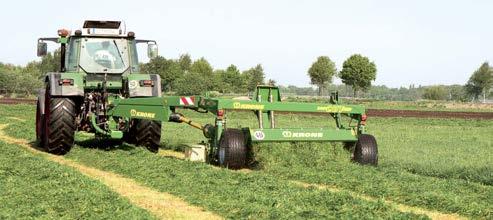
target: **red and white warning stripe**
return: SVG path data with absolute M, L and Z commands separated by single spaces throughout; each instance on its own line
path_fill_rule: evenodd
M 180 105 L 194 105 L 194 97 L 180 97 Z

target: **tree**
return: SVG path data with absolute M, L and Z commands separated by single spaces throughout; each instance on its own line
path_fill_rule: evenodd
M 449 99 L 450 100 L 463 102 L 467 101 L 466 86 L 458 85 L 450 85 L 449 87 L 448 85 Z
M 232 65 L 228 66 L 226 70 L 219 71 L 220 76 L 223 90 L 222 92 L 238 92 L 244 82 L 242 81 L 241 74 L 239 70 L 235 65 L 231 64 Z
M 207 85 L 206 83 L 207 79 L 203 74 L 196 72 L 186 72 L 183 77 L 177 79 L 176 84 L 176 91 L 178 95 L 198 95 L 202 94 L 206 91 L 208 90 Z
M 213 71 L 213 69 L 209 62 L 203 57 L 199 59 L 195 61 L 194 61 L 190 67 L 190 71 L 192 72 L 199 73 L 206 75 L 211 75 Z
M 331 61 L 329 57 L 325 56 L 321 56 L 317 58 L 317 59 L 311 66 L 308 71 L 308 75 L 309 75 L 311 80 L 311 84 L 316 85 L 318 86 L 319 90 L 319 96 L 322 95 L 324 90 L 327 85 L 328 84 L 332 82 L 332 78 L 337 72 L 336 66 L 335 66 L 334 62 Z
M 483 102 L 485 102 L 486 98 L 486 93 L 492 88 L 493 84 L 493 72 L 491 68 L 490 67 L 488 62 L 484 62 L 471 76 L 466 85 L 466 89 L 467 93 L 473 96 L 473 99 L 477 99 L 482 92 L 483 96 Z
M 368 58 L 363 56 L 359 54 L 354 54 L 347 59 L 343 64 L 342 70 L 340 73 L 340 77 L 343 83 L 352 87 L 354 98 L 359 90 L 367 91 L 371 86 L 371 81 L 374 81 L 376 78 L 376 74 L 377 70 L 376 65 L 372 62 L 370 62 Z
M 190 70 L 190 69 L 192 62 L 191 58 L 189 54 L 182 54 L 178 60 L 178 62 L 182 70 L 186 71 Z
M 210 80 L 205 80 L 201 83 L 205 83 L 206 89 L 208 91 L 214 90 L 215 85 L 214 78 L 213 69 L 209 62 L 204 58 L 203 57 L 199 59 L 195 61 L 194 61 L 190 67 L 190 72 L 201 74 L 201 78 L 208 79 Z
M 43 56 L 41 61 L 39 64 L 39 69 L 40 71 L 43 75 L 49 72 L 56 72 L 60 71 L 61 57 L 61 52 L 59 48 L 52 53 L 48 53 L 44 56 Z
M 245 73 L 241 74 L 245 76 L 242 77 L 245 77 L 248 91 L 255 91 L 255 90 L 258 84 L 259 85 L 264 84 L 264 80 L 265 76 L 262 65 L 260 64 L 258 64 L 258 65 L 243 72 Z
M 159 74 L 161 78 L 162 82 L 162 86 L 164 90 L 172 91 L 174 82 L 183 75 L 183 71 L 180 67 L 179 63 L 173 60 L 169 59 L 169 60 L 161 56 L 152 59 L 147 63 L 142 65 L 142 72 L 148 74 Z
M 423 96 L 424 99 L 435 100 L 446 100 L 448 95 L 448 91 L 446 90 L 444 86 L 428 86 L 430 87 L 426 87 L 424 91 Z

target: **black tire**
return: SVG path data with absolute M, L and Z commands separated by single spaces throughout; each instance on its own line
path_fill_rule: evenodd
M 161 136 L 161 122 L 151 120 L 135 119 L 133 125 L 130 130 L 134 132 L 134 137 L 128 137 L 130 141 L 134 141 L 135 144 L 139 146 L 143 146 L 150 151 L 154 153 L 157 153 L 159 149 Z
M 69 152 L 73 145 L 76 128 L 75 118 L 76 114 L 76 105 L 73 99 L 67 98 L 50 97 L 48 94 L 46 100 L 44 120 L 43 143 L 42 145 L 45 150 L 50 153 L 59 155 L 63 155 Z
M 41 114 L 41 108 L 40 101 L 38 98 L 37 102 L 36 117 L 36 143 L 37 143 L 39 148 L 44 148 L 44 114 Z
M 247 160 L 248 149 L 246 139 L 244 134 L 241 130 L 237 129 L 226 129 L 221 135 L 218 153 L 218 160 L 220 166 L 225 167 L 232 169 L 239 169 L 245 167 Z
M 357 142 L 355 146 L 353 160 L 360 164 L 365 165 L 371 165 L 376 166 L 378 163 L 378 154 L 377 143 L 375 139 L 372 135 L 365 134 L 361 134 L 363 135 L 360 135 Z
M 132 144 L 136 144 L 135 136 L 136 132 L 135 125 L 137 120 L 135 119 L 131 120 L 130 119 L 129 126 L 129 130 L 123 132 L 123 136 L 122 140 L 127 143 Z
M 354 149 L 356 142 L 344 142 L 343 144 L 343 148 L 348 151 L 352 152 Z

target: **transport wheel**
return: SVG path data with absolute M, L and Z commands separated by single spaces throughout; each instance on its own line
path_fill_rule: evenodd
M 43 140 L 44 134 L 44 114 L 41 114 L 41 109 L 40 102 L 41 101 L 37 100 L 36 117 L 36 142 L 40 148 L 44 148 L 44 138 Z
M 42 140 L 44 141 L 42 145 L 45 150 L 50 153 L 59 155 L 63 155 L 69 152 L 74 142 L 74 138 L 76 127 L 75 119 L 76 113 L 76 106 L 74 100 L 67 98 L 51 97 L 50 95 L 46 95 L 45 113 L 43 121 L 44 127 Z
M 131 133 L 128 135 L 134 135 L 133 137 L 129 137 L 131 142 L 134 141 L 134 145 L 135 144 L 139 146 L 143 146 L 150 151 L 154 153 L 157 153 L 159 149 L 161 136 L 161 122 L 150 120 L 139 119 L 135 119 L 133 124 L 130 129 Z
M 220 139 L 219 149 L 218 156 L 219 161 L 219 165 L 223 167 L 227 167 L 231 169 L 239 169 L 245 167 L 247 160 L 248 147 L 247 147 L 244 133 L 238 129 L 226 129 L 223 133 Z
M 363 134 L 361 135 L 360 135 L 356 144 L 355 147 L 353 155 L 353 160 L 363 165 L 371 165 L 376 166 L 378 163 L 378 154 L 377 143 L 373 135 Z

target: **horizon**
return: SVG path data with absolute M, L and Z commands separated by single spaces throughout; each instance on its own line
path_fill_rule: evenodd
M 129 8 L 128 1 L 97 2 L 92 0 L 72 3 L 71 7 L 79 10 L 56 10 L 47 2 L 29 2 L 31 8 L 24 8 L 24 1 L 9 2 L 6 12 L 0 16 L 5 32 L 15 34 L 15 38 L 8 34 L 3 34 L 0 38 L 3 42 L 8 42 L 0 52 L 0 62 L 23 66 L 33 60 L 39 60 L 35 55 L 35 44 L 38 37 L 55 36 L 58 29 L 65 28 L 73 30 L 80 29 L 85 19 L 124 20 L 128 31 L 134 31 L 138 38 L 153 39 L 158 42 L 161 56 L 174 60 L 181 54 L 189 53 L 194 60 L 204 56 L 215 69 L 224 69 L 231 63 L 244 70 L 261 63 L 268 79 L 273 79 L 282 85 L 294 85 L 300 87 L 310 87 L 307 70 L 318 56 L 329 56 L 340 72 L 343 62 L 352 54 L 359 53 L 367 57 L 377 65 L 377 80 L 371 84 L 377 86 L 384 85 L 390 88 L 408 87 L 412 84 L 417 86 L 465 84 L 471 75 L 483 62 L 492 60 L 493 42 L 486 40 L 493 37 L 493 31 L 489 27 L 488 10 L 493 4 L 487 1 L 478 1 L 474 4 L 459 1 L 417 2 L 369 1 L 334 2 L 312 1 L 302 3 L 293 1 L 260 1 L 238 2 L 219 1 L 205 2 L 162 2 L 142 1 Z M 339 78 L 334 78 L 333 84 L 341 85 Z M 49 44 L 49 50 L 54 51 L 56 44 Z M 141 58 L 144 50 L 139 48 Z M 94 8 L 94 3 L 100 7 Z

